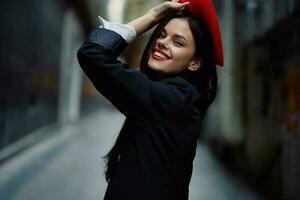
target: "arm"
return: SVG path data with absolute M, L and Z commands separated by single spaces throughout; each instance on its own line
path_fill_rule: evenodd
M 144 15 L 134 20 L 127 24 L 113 23 L 106 20 L 99 16 L 98 16 L 100 23 L 100 27 L 98 28 L 105 28 L 113 31 L 117 33 L 122 36 L 122 37 L 127 43 L 128 44 L 135 39 L 136 36 L 141 34 L 145 32 L 151 28 L 156 24 L 158 23 L 161 18 L 165 16 L 168 12 L 184 9 L 189 3 L 188 2 L 182 3 L 177 3 L 177 0 L 173 0 L 172 2 L 165 2 L 151 9 Z
M 121 35 L 114 31 L 103 28 L 99 28 L 89 33 L 85 41 L 79 50 L 77 54 L 80 65 L 98 91 L 117 107 L 125 116 L 134 118 L 140 120 L 149 120 L 149 118 L 159 118 L 159 115 L 163 115 L 173 113 L 183 108 L 192 98 L 191 88 L 186 87 L 186 83 L 184 83 L 180 86 L 177 86 L 178 83 L 160 82 L 151 81 L 147 76 L 138 70 L 131 69 L 124 63 L 122 63 L 116 59 L 127 46 L 127 43 Z M 145 23 L 142 22 L 142 27 L 146 27 Z M 139 22 L 135 23 L 141 25 Z
M 149 105 L 151 101 L 151 81 L 143 74 L 139 71 L 129 68 L 129 66 L 117 60 L 118 56 L 127 45 L 125 41 L 121 36 L 114 32 L 106 29 L 100 28 L 89 33 L 77 54 L 78 60 L 81 67 L 98 91 L 104 96 L 113 104 L 115 105 L 118 110 L 128 117 L 132 117 L 140 120 L 146 118 L 151 114 L 146 110 L 149 110 Z
M 177 113 L 187 109 L 192 106 L 194 102 L 199 100 L 200 97 L 196 90 L 186 81 L 182 78 L 176 77 L 159 81 L 152 81 L 144 74 L 138 70 L 130 69 L 128 65 L 117 60 L 118 53 L 128 45 L 121 36 L 112 31 L 104 29 L 97 29 L 89 34 L 77 54 L 80 65 L 83 70 L 89 78 L 97 90 L 111 102 L 121 112 L 127 117 L 131 117 L 140 121 L 144 121 L 155 120 L 167 117 L 173 116 Z
M 185 7 L 190 3 L 188 2 L 182 3 L 178 3 L 178 1 L 177 0 L 173 0 L 171 1 L 165 2 L 151 9 L 144 15 L 134 20 L 129 23 L 136 31 L 137 35 L 139 35 L 145 32 L 151 28 L 156 24 L 157 24 L 159 20 L 163 18 L 168 13 L 173 11 L 185 9 Z

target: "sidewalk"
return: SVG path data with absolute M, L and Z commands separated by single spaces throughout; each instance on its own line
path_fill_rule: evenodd
M 111 108 L 103 108 L 98 112 L 85 118 L 76 124 L 70 125 L 54 132 L 51 137 L 37 144 L 0 166 L 0 200 L 42 200 L 102 200 L 107 185 L 104 178 L 104 163 L 101 157 L 108 151 L 113 144 L 122 125 L 125 118 L 118 112 Z M 190 187 L 190 200 L 261 200 L 257 195 L 243 186 L 228 174 L 214 158 L 205 144 L 199 143 L 197 153 L 194 163 L 194 169 Z

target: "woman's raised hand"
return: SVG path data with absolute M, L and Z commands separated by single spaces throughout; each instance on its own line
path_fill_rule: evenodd
M 137 35 L 139 35 L 145 32 L 155 25 L 157 23 L 165 16 L 169 13 L 172 12 L 181 10 L 186 8 L 186 7 L 189 3 L 190 2 L 180 3 L 179 4 L 179 0 L 174 0 L 170 1 L 164 2 L 156 6 L 151 9 L 144 15 L 136 19 L 129 23 L 129 25 L 133 26 L 137 33 Z
M 178 11 L 186 8 L 186 7 L 189 3 L 190 2 L 180 3 L 179 4 L 179 0 L 174 0 L 170 1 L 164 2 L 153 8 L 149 11 L 152 16 L 156 22 L 157 21 L 158 21 L 170 12 L 174 11 Z

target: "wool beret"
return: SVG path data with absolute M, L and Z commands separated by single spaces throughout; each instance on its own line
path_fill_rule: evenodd
M 224 65 L 224 60 L 223 49 L 222 38 L 220 30 L 219 22 L 218 17 L 213 4 L 211 0 L 179 0 L 179 3 L 189 2 L 189 4 L 187 8 L 195 18 L 201 20 L 207 28 L 211 36 L 214 48 L 214 54 L 216 64 L 222 66 Z

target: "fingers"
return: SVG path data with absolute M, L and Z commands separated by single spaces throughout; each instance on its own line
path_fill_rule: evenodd
M 182 0 L 171 0 L 171 2 L 176 2 L 174 3 L 179 2 Z
M 179 3 L 179 0 L 173 0 L 171 1 L 166 1 L 159 5 L 153 8 L 152 8 L 150 12 L 154 19 L 158 20 L 160 19 L 168 13 L 168 12 L 172 11 L 176 11 L 184 10 L 189 4 L 189 2 L 181 3 Z
M 183 5 L 188 5 L 190 3 L 188 2 L 181 3 L 180 0 L 171 0 L 172 3 L 179 3 Z
M 162 3 L 164 4 L 171 8 L 183 8 L 190 4 L 189 2 L 179 3 L 178 1 L 180 0 L 173 0 L 171 1 L 166 2 Z
M 185 2 L 181 3 L 180 1 L 182 0 L 173 0 L 169 1 L 165 1 L 163 4 L 168 6 L 166 7 L 175 8 L 184 8 L 191 3 L 189 2 Z
M 186 8 L 189 4 L 189 2 L 180 3 L 176 2 L 172 2 L 174 1 L 170 2 L 169 6 L 171 7 L 169 8 L 178 9 L 182 9 Z M 174 0 L 177 1 L 179 0 Z

